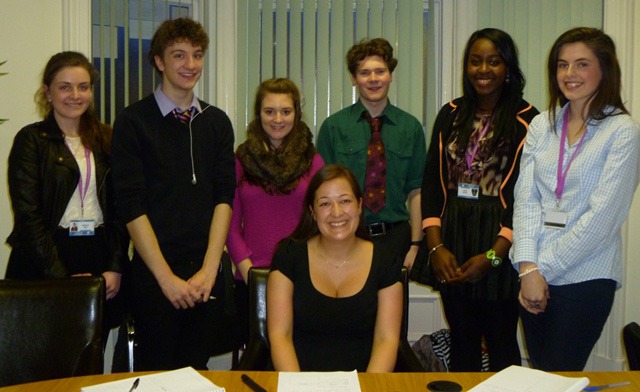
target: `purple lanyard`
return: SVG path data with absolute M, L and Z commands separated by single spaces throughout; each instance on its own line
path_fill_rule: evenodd
M 86 175 L 84 187 L 82 181 L 82 177 L 81 173 L 78 182 L 78 187 L 80 199 L 82 215 L 84 218 L 84 200 L 86 195 L 88 191 L 91 175 L 91 169 L 90 150 L 86 147 L 84 147 L 84 151 L 86 166 Z M 71 148 L 68 143 L 67 144 L 65 140 L 65 143 L 73 155 Z
M 563 192 L 567 173 L 573 161 L 578 154 L 581 147 L 585 138 L 587 132 L 586 128 L 575 150 L 570 158 L 564 171 L 562 169 L 564 159 L 565 141 L 567 136 L 568 130 L 568 112 L 566 112 L 564 117 L 562 129 L 561 139 L 558 164 L 557 171 L 557 186 L 555 191 L 557 203 L 559 203 L 561 199 Z
M 487 133 L 493 118 L 492 115 L 487 121 L 487 122 L 481 131 L 478 137 L 477 141 L 474 145 L 471 154 L 467 148 L 465 155 L 467 166 L 469 171 L 471 171 L 472 165 L 478 150 L 480 142 Z

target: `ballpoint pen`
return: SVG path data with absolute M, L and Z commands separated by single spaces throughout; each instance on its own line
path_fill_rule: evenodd
M 629 385 L 631 383 L 628 381 L 624 381 L 626 382 L 623 382 L 608 384 L 596 386 L 587 387 L 582 390 L 584 391 L 598 391 L 610 388 L 613 388 L 621 386 Z
M 242 374 L 241 377 L 242 381 L 247 385 L 255 392 L 267 392 L 267 390 L 262 387 L 258 384 L 246 374 Z
M 132 392 L 136 390 L 139 384 L 140 380 L 140 378 L 136 378 L 133 384 L 129 390 L 129 392 Z

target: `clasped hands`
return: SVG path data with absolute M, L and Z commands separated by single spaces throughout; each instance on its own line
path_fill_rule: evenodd
M 443 246 L 441 246 L 432 253 L 431 258 L 431 266 L 438 281 L 443 284 L 455 284 L 472 283 L 482 278 L 491 269 L 491 265 L 488 261 L 484 253 L 472 257 L 459 267 L 456 258 L 450 251 Z
M 173 273 L 164 280 L 159 283 L 163 293 L 176 309 L 182 309 L 193 308 L 197 304 L 209 301 L 211 292 L 213 288 L 217 276 L 218 270 L 206 271 L 202 268 L 186 281 Z

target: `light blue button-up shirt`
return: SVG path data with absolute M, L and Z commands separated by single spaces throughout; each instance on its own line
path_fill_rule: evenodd
M 551 126 L 548 111 L 539 115 L 531 122 L 523 151 L 519 178 L 515 189 L 514 222 L 512 256 L 513 265 L 519 271 L 519 262 L 535 262 L 549 285 L 564 285 L 602 278 L 613 279 L 621 286 L 623 268 L 621 260 L 622 246 L 620 229 L 627 216 L 640 176 L 640 127 L 630 116 L 623 114 L 611 116 L 588 124 L 584 141 L 568 171 L 559 209 L 567 214 L 566 226 L 561 230 L 544 226 L 544 211 L 556 207 L 557 172 L 563 119 L 569 109 L 566 104 L 558 113 L 557 126 L 554 132 Z M 563 166 L 564 171 L 579 143 L 570 146 L 566 142 Z

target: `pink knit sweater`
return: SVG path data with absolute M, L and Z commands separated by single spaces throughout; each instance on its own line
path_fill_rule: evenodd
M 232 261 L 237 264 L 248 258 L 252 261 L 253 266 L 260 267 L 270 266 L 272 257 L 278 242 L 289 235 L 297 225 L 302 212 L 304 196 L 310 180 L 313 176 L 324 164 L 320 154 L 315 154 L 309 173 L 302 177 L 297 187 L 289 195 L 269 195 L 260 187 L 242 180 L 244 176 L 244 170 L 239 160 L 236 157 L 236 175 L 237 185 L 233 205 L 233 212 L 226 244 Z M 241 280 L 240 272 L 236 272 L 236 279 Z

